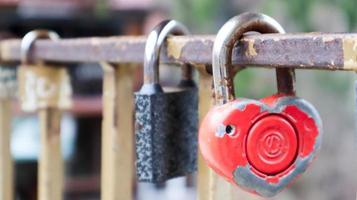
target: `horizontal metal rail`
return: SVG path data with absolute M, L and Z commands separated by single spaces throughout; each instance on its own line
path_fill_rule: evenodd
M 285 67 L 291 67 L 301 69 L 344 70 L 357 70 L 357 34 L 302 33 L 297 34 L 250 34 L 244 37 L 236 47 L 233 52 L 233 65 L 238 66 Z M 39 40 L 34 46 L 33 55 L 35 59 L 42 59 L 47 61 L 64 62 L 101 62 L 103 61 L 117 63 L 142 63 L 144 54 L 145 38 L 144 36 L 135 37 L 131 36 L 121 36 L 119 37 L 64 39 L 59 41 Z M 161 56 L 161 61 L 165 63 L 190 63 L 200 67 L 211 64 L 211 56 L 214 39 L 214 35 L 194 35 L 190 36 L 173 36 L 169 38 Z M 12 39 L 0 41 L 0 61 L 4 62 L 13 61 L 19 61 L 20 57 L 20 39 Z

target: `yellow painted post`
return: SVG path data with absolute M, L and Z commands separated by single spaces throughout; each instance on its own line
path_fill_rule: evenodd
M 199 121 L 201 122 L 203 118 L 208 111 L 212 104 L 212 93 L 211 89 L 212 83 L 212 79 L 210 75 L 204 70 L 200 70 L 199 77 Z M 200 153 L 198 153 L 198 165 L 197 186 L 197 190 L 198 200 L 210 200 L 211 193 L 210 182 L 210 177 L 213 172 L 209 169 L 202 157 Z
M 23 64 L 18 69 L 19 93 L 22 110 L 29 112 L 37 112 L 39 117 L 40 129 L 40 152 L 38 164 L 38 200 L 59 200 L 63 199 L 64 179 L 63 164 L 63 160 L 61 152 L 60 126 L 61 122 L 61 110 L 70 108 L 71 104 L 71 89 L 69 77 L 65 67 L 46 65 L 38 63 L 40 64 Z
M 0 102 L 0 199 L 9 200 L 13 200 L 13 163 L 11 155 L 10 147 L 11 129 L 11 99 L 1 99 Z
M 61 152 L 60 126 L 61 116 L 61 110 L 54 108 L 39 109 L 40 133 L 41 147 L 40 152 L 38 172 L 39 184 L 38 182 L 39 198 L 37 199 L 44 200 L 59 200 L 63 199 L 63 183 L 64 179 L 63 164 L 63 160 Z
M 199 153 L 198 168 L 198 200 L 219 200 L 223 199 L 228 200 L 234 199 L 231 192 L 231 185 L 220 177 L 215 174 L 206 164 L 201 155 Z M 203 118 L 209 110 L 212 105 L 213 101 L 212 94 L 212 77 L 205 71 L 205 67 L 199 67 L 200 71 L 199 82 L 199 117 L 201 122 Z
M 12 101 L 16 94 L 17 85 L 16 76 L 16 71 L 13 67 L 9 66 L 0 66 L 0 199 L 9 200 L 14 200 L 14 177 L 13 162 L 11 154 L 11 134 L 12 112 L 11 110 L 12 106 Z
M 134 197 L 135 172 L 134 161 L 134 148 L 133 111 L 134 107 L 133 92 L 133 67 L 129 65 L 114 66 L 104 63 L 102 65 L 104 72 L 103 97 L 103 111 L 102 134 L 102 157 L 101 180 L 101 200 L 132 200 Z

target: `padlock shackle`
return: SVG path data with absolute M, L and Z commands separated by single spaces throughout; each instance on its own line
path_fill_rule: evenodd
M 149 33 L 145 47 L 144 60 L 144 83 L 143 88 L 144 86 L 147 90 L 149 86 L 156 89 L 153 89 L 157 91 L 163 91 L 159 83 L 159 68 L 160 56 L 161 48 L 169 35 L 185 35 L 190 34 L 188 30 L 184 25 L 177 21 L 173 20 L 165 20 L 160 23 Z M 188 66 L 183 66 L 182 71 L 182 75 L 183 79 L 191 78 L 192 74 L 192 66 L 186 65 Z
M 252 31 L 263 33 L 286 33 L 279 23 L 272 18 L 263 14 L 253 13 L 247 12 L 232 18 L 225 23 L 219 31 L 214 42 L 212 58 L 212 64 L 215 98 L 215 104 L 220 105 L 234 99 L 233 78 L 235 74 L 232 68 L 232 55 L 233 49 L 237 42 L 242 38 L 244 33 Z M 295 78 L 293 69 L 276 69 L 277 73 L 277 77 L 278 93 L 287 94 L 295 94 L 294 84 Z
M 21 42 L 21 62 L 24 64 L 28 64 L 33 63 L 33 60 L 31 60 L 32 55 L 31 54 L 31 50 L 36 40 L 41 39 L 49 39 L 54 41 L 59 40 L 60 37 L 59 36 L 56 32 L 48 30 L 42 29 L 37 29 L 27 33 L 23 38 Z

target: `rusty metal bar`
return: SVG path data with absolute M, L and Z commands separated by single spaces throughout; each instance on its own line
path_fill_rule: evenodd
M 250 34 L 244 37 L 239 45 L 234 49 L 233 56 L 233 64 L 236 66 L 248 65 L 268 67 L 292 67 L 302 69 L 343 70 L 357 70 L 357 34 L 302 33 L 298 34 Z M 144 54 L 145 37 L 121 36 L 122 37 L 92 38 L 64 39 L 57 41 L 42 40 L 35 43 L 33 50 L 33 55 L 35 59 L 43 59 L 48 61 L 63 62 L 98 62 L 103 61 L 117 63 L 142 63 Z M 190 63 L 196 66 L 201 66 L 211 63 L 211 59 L 212 47 L 214 39 L 213 35 L 194 35 L 190 36 L 173 36 L 169 38 L 167 44 L 163 50 L 161 57 L 162 62 L 169 63 Z M 5 40 L 0 43 L 0 61 L 18 61 L 20 58 L 20 40 Z

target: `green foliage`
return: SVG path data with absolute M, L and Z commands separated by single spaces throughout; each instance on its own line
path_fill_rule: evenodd
M 329 0 L 330 2 L 336 6 L 340 7 L 340 8 L 343 12 L 345 15 L 348 26 L 348 31 L 352 31 L 356 26 L 357 20 L 357 14 L 356 10 L 357 6 L 357 1 L 355 0 Z
M 317 0 L 294 0 L 290 1 L 285 1 L 286 3 L 286 9 L 288 10 L 287 14 L 288 13 L 293 21 L 300 27 L 301 31 L 312 31 L 313 29 L 310 22 L 311 10 L 313 3 Z
M 188 26 L 195 30 L 206 32 L 207 31 L 211 31 L 214 26 L 214 22 L 217 17 L 218 12 L 218 8 L 221 6 L 223 1 L 207 0 L 194 0 L 196 1 L 188 0 L 181 0 L 179 1 L 175 1 L 175 8 L 173 11 L 173 15 L 178 19 L 184 22 Z
M 346 97 L 351 86 L 351 74 L 349 73 L 338 72 L 334 73 L 324 71 L 319 73 L 315 75 L 314 80 L 318 87 L 319 88 L 337 96 L 344 97 Z
M 306 32 L 311 31 L 316 31 L 312 25 L 311 20 L 314 5 L 330 4 L 339 8 L 345 15 L 348 26 L 348 31 L 353 31 L 357 24 L 357 14 L 356 10 L 357 6 L 357 0 L 290 0 L 286 1 L 282 0 L 269 0 L 271 1 L 266 1 L 262 4 L 262 8 L 256 8 L 260 11 L 269 14 L 271 14 L 277 11 L 275 8 L 282 4 L 286 11 L 284 11 L 289 16 L 290 20 L 299 26 L 299 30 Z M 233 10 L 231 1 L 203 0 L 182 0 L 178 1 L 173 1 L 173 5 L 174 9 L 172 10 L 174 17 L 182 21 L 189 26 L 197 30 L 202 31 L 212 30 L 212 27 L 216 27 L 214 23 L 220 15 L 225 15 L 225 13 Z M 235 10 L 240 10 L 240 8 L 236 8 Z M 321 22 L 326 24 L 327 22 Z
M 94 8 L 95 15 L 99 18 L 103 18 L 108 17 L 110 13 L 109 14 L 109 9 L 108 0 L 97 0 Z
M 236 96 L 247 96 L 252 95 L 248 86 L 253 82 L 255 76 L 253 72 L 251 70 L 247 70 L 245 69 L 236 74 L 236 75 L 234 78 L 234 91 Z
M 272 94 L 276 91 L 274 81 L 275 81 L 275 77 L 273 74 L 269 74 L 268 78 L 266 79 L 264 75 L 263 77 L 264 72 L 269 72 L 266 70 L 262 71 L 260 71 L 264 69 L 258 68 L 248 68 L 250 69 L 245 69 L 236 74 L 234 78 L 234 85 L 235 95 L 238 96 L 253 98 L 258 99 Z M 258 72 L 262 72 L 263 73 L 258 73 Z M 271 77 L 269 76 L 272 75 Z

